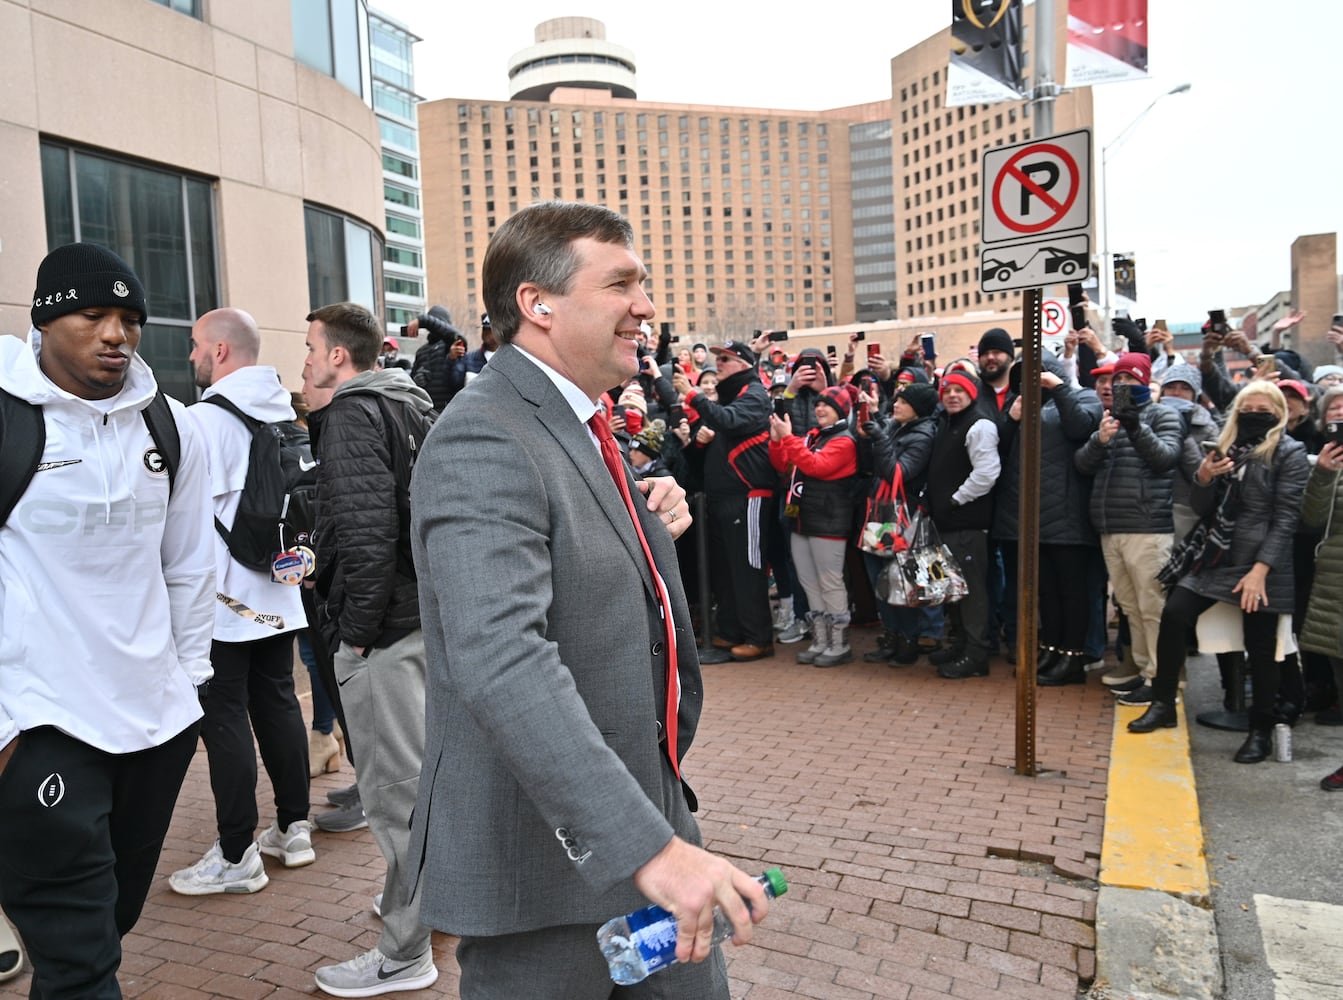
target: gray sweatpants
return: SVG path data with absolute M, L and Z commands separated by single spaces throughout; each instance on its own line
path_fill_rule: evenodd
M 368 648 L 363 658 L 342 641 L 334 656 L 334 668 L 346 720 L 358 752 L 356 779 L 369 828 L 385 860 L 387 869 L 381 908 L 383 927 L 379 948 L 389 959 L 409 961 L 429 950 L 431 931 L 419 921 L 420 899 L 409 897 L 409 872 L 404 868 L 409 845 L 410 821 L 417 794 L 424 749 L 426 657 L 422 633 L 417 630 L 385 649 Z

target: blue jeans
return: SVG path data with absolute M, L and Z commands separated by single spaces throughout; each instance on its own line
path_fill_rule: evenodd
M 320 675 L 308 631 L 305 629 L 298 632 L 297 638 L 299 657 L 308 670 L 312 697 L 312 730 L 330 735 L 333 731 L 335 715 L 334 708 Z

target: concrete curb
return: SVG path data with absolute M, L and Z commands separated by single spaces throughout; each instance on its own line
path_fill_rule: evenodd
M 1183 707 L 1177 727 L 1146 734 L 1129 734 L 1126 724 L 1142 713 L 1141 707 L 1116 705 L 1097 905 L 1096 934 L 1097 975 L 1090 995 L 1096 1000 L 1117 997 L 1145 1000 L 1178 997 L 1188 1000 L 1215 1000 L 1222 995 L 1223 979 L 1188 733 Z

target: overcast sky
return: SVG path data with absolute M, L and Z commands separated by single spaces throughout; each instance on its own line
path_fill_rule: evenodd
M 1290 243 L 1299 235 L 1343 230 L 1343 2 L 1335 0 L 1149 0 L 1150 78 L 1095 87 L 1095 146 L 1108 145 L 1154 98 L 1184 82 L 1193 90 L 1163 99 L 1109 158 L 1111 249 L 1137 253 L 1140 314 L 1177 321 L 1202 321 L 1208 308 L 1257 304 L 1290 287 Z M 635 51 L 639 98 L 655 101 L 816 110 L 890 98 L 890 58 L 950 23 L 947 0 L 861 0 L 833 5 L 836 16 L 828 24 L 811 4 L 801 8 L 703 0 L 638 5 L 601 0 L 514 0 L 507 4 L 444 4 L 437 0 L 373 0 L 373 5 L 404 22 L 425 40 L 416 45 L 416 87 L 424 98 L 508 99 L 507 63 L 512 54 L 533 44 L 535 24 L 555 16 L 590 16 L 605 22 L 608 40 Z

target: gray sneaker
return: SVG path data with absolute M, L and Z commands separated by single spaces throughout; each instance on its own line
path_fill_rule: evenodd
M 280 831 L 277 820 L 258 837 L 257 846 L 261 853 L 281 860 L 285 867 L 300 867 L 311 863 L 316 859 L 311 840 L 312 825 L 308 820 L 292 822 L 286 831 Z
M 357 783 L 329 791 L 326 796 L 327 802 L 334 806 L 346 806 L 359 800 L 359 793 Z
M 352 804 L 317 814 L 312 821 L 316 828 L 325 832 L 349 832 L 367 827 L 368 823 L 361 803 L 357 798 Z
M 423 989 L 434 983 L 438 977 L 431 950 L 410 961 L 387 958 L 379 949 L 375 948 L 344 963 L 319 968 L 315 975 L 316 986 L 324 992 L 337 997 L 369 997 L 391 992 Z
M 807 623 L 801 619 L 795 619 L 792 625 L 777 634 L 775 641 L 784 644 L 790 644 L 802 641 L 811 634 Z
M 200 861 L 189 867 L 173 873 L 169 878 L 170 889 L 182 895 L 201 895 L 231 893 L 254 893 L 265 887 L 269 880 L 256 842 L 249 845 L 239 863 L 230 863 L 224 857 L 217 840 Z

